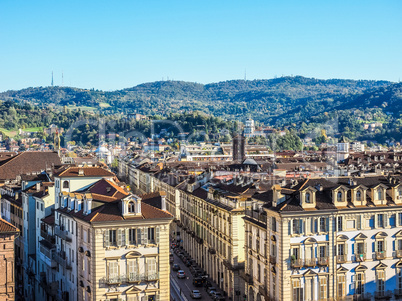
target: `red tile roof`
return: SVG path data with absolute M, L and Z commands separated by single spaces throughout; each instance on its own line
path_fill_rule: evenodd
M 5 220 L 0 218 L 0 233 L 12 233 L 19 232 L 19 229 L 18 229 L 10 223 Z
M 23 174 L 40 172 L 45 170 L 50 169 L 57 165 L 61 165 L 60 158 L 56 152 L 36 152 L 26 151 L 28 152 L 23 152 L 8 159 L 0 161 L 0 180 L 9 180 L 14 179 L 18 176 Z
M 56 178 L 57 177 L 105 177 L 103 176 L 111 177 L 115 176 L 115 174 L 103 168 L 99 167 L 69 167 L 67 168 L 62 170 L 55 173 Z M 80 174 L 80 170 L 82 170 L 83 174 L 81 176 Z

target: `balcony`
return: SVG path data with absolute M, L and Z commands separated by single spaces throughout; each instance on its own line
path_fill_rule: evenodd
M 376 259 L 378 260 L 382 260 L 386 258 L 386 253 L 383 251 L 379 252 L 375 252 Z
M 270 255 L 269 260 L 271 264 L 276 264 L 277 260 L 277 259 L 275 255 Z
M 319 257 L 317 262 L 318 266 L 328 266 L 329 262 L 328 257 Z
M 378 291 L 374 293 L 375 300 L 388 300 L 392 298 L 392 292 L 390 291 Z
M 398 258 L 402 258 L 402 250 L 396 250 L 396 257 Z
M 366 259 L 366 254 L 362 253 L 358 253 L 354 256 L 356 257 L 356 261 L 359 262 L 364 262 Z
M 70 233 L 67 231 L 60 228 L 60 226 L 57 226 L 55 229 L 55 234 L 64 240 L 66 240 L 68 242 L 72 242 L 72 238 Z
M 148 281 L 154 281 L 159 279 L 159 273 L 154 273 L 146 275 L 145 279 Z
M 348 262 L 347 261 L 347 255 L 337 255 L 336 257 L 338 265 L 339 264 Z
M 65 252 L 53 252 L 52 255 L 52 259 L 56 261 L 59 264 L 65 268 L 71 270 L 72 268 L 70 260 L 68 260 L 65 254 Z
M 108 285 L 112 285 L 121 284 L 127 282 L 127 280 L 126 276 L 117 276 L 113 277 L 106 277 L 101 279 L 101 282 Z
M 294 268 L 302 268 L 303 266 L 303 260 L 301 259 L 292 259 L 291 262 L 291 267 Z
M 309 267 L 315 267 L 316 265 L 316 259 L 314 258 L 307 258 L 309 259 L 305 259 L 304 262 L 304 266 Z
M 370 294 L 366 294 L 367 293 L 363 294 L 354 294 L 353 296 L 353 300 L 356 301 L 371 301 L 372 297 L 372 295 Z
M 45 231 L 41 229 L 40 234 L 41 237 L 52 244 L 55 244 L 55 237 L 52 235 L 50 235 Z
M 246 283 L 250 285 L 254 284 L 253 283 L 253 279 L 251 275 L 244 272 L 246 271 L 242 270 L 240 272 L 240 277 L 245 280 Z
M 53 282 L 48 283 L 46 279 L 46 277 L 43 277 L 41 274 L 41 278 L 39 284 L 44 290 L 48 296 L 56 297 L 57 296 L 58 288 L 58 282 L 55 281 Z

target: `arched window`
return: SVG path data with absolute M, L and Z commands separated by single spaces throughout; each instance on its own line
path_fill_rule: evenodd
M 356 199 L 357 201 L 361 201 L 361 191 L 360 190 L 356 192 Z
M 68 190 L 69 186 L 69 182 L 68 181 L 64 181 L 63 184 L 63 188 L 67 188 Z
M 338 202 L 342 202 L 343 201 L 342 197 L 342 193 L 340 190 L 337 194 L 337 200 Z
M 130 201 L 128 204 L 128 212 L 133 213 L 135 213 L 135 205 L 133 201 Z
M 382 200 L 383 198 L 383 190 L 384 189 L 380 188 L 378 190 L 378 200 Z
M 307 203 L 311 203 L 311 197 L 309 192 L 308 191 L 305 195 L 305 202 Z

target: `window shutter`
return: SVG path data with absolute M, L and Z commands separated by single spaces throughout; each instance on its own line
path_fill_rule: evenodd
M 124 243 L 125 245 L 129 245 L 130 244 L 129 239 L 129 233 L 130 229 L 125 229 L 125 239 Z
M 121 229 L 121 246 L 125 246 L 126 244 L 126 238 L 125 234 L 127 230 L 128 229 Z
M 373 242 L 374 247 L 374 251 L 377 252 L 377 241 Z
M 155 232 L 155 236 L 156 244 L 159 244 L 159 242 L 160 228 L 158 227 L 154 228 L 156 229 Z
M 338 231 L 338 223 L 337 225 L 338 221 L 337 217 L 336 217 L 333 219 L 334 223 L 334 231 Z
M 387 250 L 387 245 L 386 240 L 383 240 L 383 249 L 385 253 Z
M 326 218 L 326 222 L 325 220 L 326 224 L 326 231 L 329 232 L 329 218 Z
M 377 215 L 374 215 L 374 228 L 377 228 Z
M 156 297 L 156 301 L 160 301 L 160 296 L 158 294 L 154 297 Z
M 293 220 L 290 220 L 289 223 L 289 234 L 292 235 L 293 233 Z
M 137 245 L 143 244 L 142 243 L 142 231 L 139 227 L 137 230 Z
M 301 218 L 299 221 L 299 234 L 303 233 L 303 221 Z
M 351 290 L 355 289 L 355 277 L 357 276 L 353 275 L 352 274 L 351 281 Z
M 360 230 L 361 228 L 361 215 L 358 215 L 357 218 L 357 229 Z
M 145 244 L 148 244 L 148 228 L 144 228 L 143 231 L 143 242 L 141 243 Z
M 364 242 L 364 251 L 366 255 L 367 253 L 367 244 L 368 243 Z
M 104 247 L 109 247 L 109 230 L 106 230 L 104 233 Z
M 388 226 L 388 218 L 389 218 L 387 214 L 383 214 L 384 226 L 384 228 Z
M 120 246 L 122 245 L 122 231 L 123 230 L 119 229 L 117 231 L 117 245 Z

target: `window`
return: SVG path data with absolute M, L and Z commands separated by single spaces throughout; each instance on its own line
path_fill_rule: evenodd
M 377 252 L 384 252 L 384 242 L 383 240 L 379 240 L 376 242 Z
M 132 260 L 131 259 L 128 263 L 129 279 L 129 280 L 133 281 L 137 279 L 135 278 L 138 278 L 138 264 L 136 259 Z
M 276 232 L 277 231 L 276 228 L 276 218 L 274 217 L 273 216 L 271 220 L 272 224 L 272 231 Z
M 87 232 L 87 240 L 89 244 L 90 242 L 90 229 L 88 229 Z
M 377 217 L 377 225 L 378 227 L 382 227 L 383 229 L 384 225 L 384 215 L 382 214 L 378 214 Z
M 326 232 L 326 218 L 320 218 L 320 232 Z
M 337 247 L 337 255 L 345 255 L 345 244 L 338 244 Z
M 104 246 L 106 247 L 113 246 L 117 246 L 117 237 L 116 230 L 106 230 L 104 233 Z
M 128 204 L 128 212 L 131 213 L 135 213 L 135 203 L 132 201 L 131 200 Z
M 355 277 L 356 277 L 356 281 L 355 286 L 357 295 L 358 294 L 364 294 L 364 274 L 362 273 L 357 273 Z
M 109 262 L 109 270 L 108 268 L 109 275 L 109 279 L 116 279 L 116 282 L 119 275 L 118 266 L 118 262 L 116 261 L 113 261 Z
M 309 192 L 308 191 L 305 195 L 305 202 L 307 203 L 311 203 L 311 196 Z
M 296 279 L 292 280 L 293 300 L 294 301 L 303 301 L 304 299 L 303 288 L 301 288 L 301 286 L 300 279 Z
M 361 199 L 361 192 L 359 189 L 356 193 L 356 201 L 359 201 L 360 203 Z
M 148 228 L 148 242 L 151 244 L 155 244 L 155 228 Z
M 147 258 L 147 273 L 148 277 L 156 277 L 155 275 L 157 271 L 156 266 L 156 258 Z M 158 278 L 153 278 L 156 279 Z
M 337 289 L 338 297 L 344 297 L 346 292 L 345 288 L 346 286 L 346 278 L 344 274 L 340 275 L 338 275 L 337 280 Z
M 63 184 L 63 188 L 64 188 L 68 189 L 69 187 L 69 182 L 68 181 L 64 181 Z
M 377 286 L 377 290 L 376 291 L 381 294 L 384 294 L 385 292 L 385 271 L 383 270 L 377 270 L 376 276 L 377 280 L 376 282 Z
M 402 268 L 398 268 L 397 271 L 397 288 L 399 292 L 402 292 Z
M 327 300 L 327 279 L 326 277 L 322 277 L 320 278 L 319 279 L 320 284 L 319 291 L 319 295 L 320 293 L 319 299 L 322 300 Z
M 343 231 L 343 217 L 339 216 L 337 218 L 337 231 Z
M 327 255 L 326 246 L 319 246 L 319 257 L 321 258 L 325 258 Z
M 343 202 L 342 196 L 343 196 L 342 192 L 340 190 L 337 194 L 337 201 L 339 202 Z
M 383 198 L 383 189 L 381 188 L 379 188 L 377 192 L 378 196 L 378 200 L 382 200 Z
M 135 245 L 136 243 L 136 238 L 137 236 L 136 229 L 129 229 L 129 244 L 131 245 Z
M 303 220 L 299 219 L 294 219 L 292 222 L 292 228 L 293 234 L 301 234 L 303 231 Z

